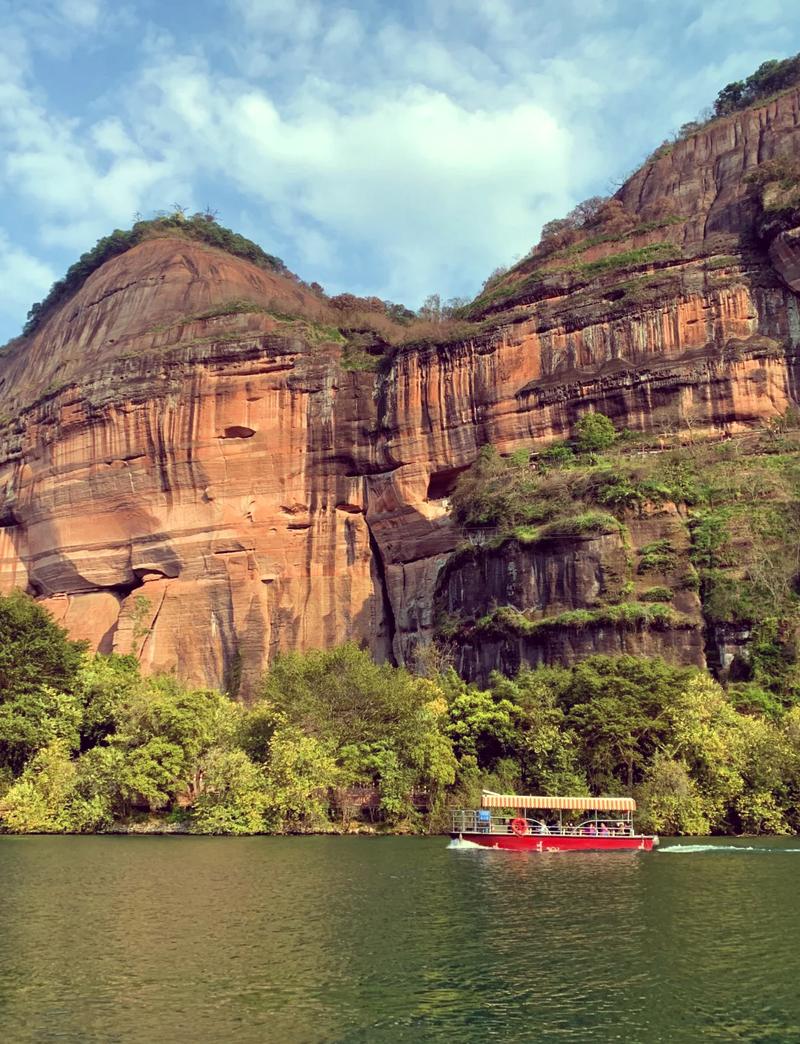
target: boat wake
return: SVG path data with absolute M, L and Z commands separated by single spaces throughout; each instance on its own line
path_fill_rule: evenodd
M 479 849 L 484 851 L 486 850 L 485 846 L 463 839 L 453 838 L 455 839 L 451 839 L 447 847 L 449 849 Z
M 758 853 L 769 854 L 776 853 L 781 854 L 785 853 L 794 854 L 800 853 L 800 848 L 775 848 L 759 846 L 722 845 L 700 844 L 691 844 L 687 845 L 675 845 L 658 848 L 659 854 L 693 854 L 710 852 L 719 853 L 735 852 L 740 853 Z

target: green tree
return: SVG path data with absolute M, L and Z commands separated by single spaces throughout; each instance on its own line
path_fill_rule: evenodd
M 53 833 L 94 831 L 108 826 L 110 821 L 108 802 L 99 794 L 88 794 L 81 788 L 77 763 L 71 759 L 66 743 L 56 740 L 36 753 L 26 766 L 21 776 L 4 797 L 0 817 L 5 830 L 17 833 Z
M 328 825 L 329 791 L 342 782 L 342 773 L 336 758 L 334 745 L 330 740 L 308 735 L 295 726 L 285 725 L 276 730 L 270 742 L 270 756 L 265 772 L 265 804 L 266 824 L 272 831 L 324 829 Z
M 659 834 L 674 835 L 687 834 L 704 835 L 710 833 L 710 824 L 704 809 L 704 802 L 685 764 L 670 757 L 664 752 L 657 752 L 647 770 L 639 792 L 640 820 L 643 829 Z
M 172 213 L 162 213 L 151 219 L 137 221 L 130 230 L 116 229 L 108 236 L 102 238 L 70 267 L 63 278 L 56 281 L 43 301 L 33 305 L 29 311 L 23 334 L 28 335 L 34 332 L 53 309 L 77 292 L 91 274 L 112 258 L 129 250 L 146 239 L 158 236 L 178 234 L 182 238 L 194 239 L 219 248 L 269 271 L 274 271 L 291 276 L 282 261 L 264 251 L 255 243 L 217 223 L 210 212 L 197 213 L 187 217 L 182 208 L 176 207 Z
M 792 749 L 785 733 L 766 719 L 740 714 L 722 688 L 709 677 L 697 673 L 679 695 L 671 712 L 673 723 L 672 744 L 676 754 L 685 764 L 703 799 L 703 808 L 713 832 L 782 832 L 787 828 L 784 816 L 786 779 L 791 773 Z
M 775 59 L 767 60 L 752 74 L 745 81 L 736 81 L 727 85 L 719 92 L 714 107 L 714 116 L 724 116 L 748 106 L 759 100 L 786 89 L 800 81 L 800 54 L 781 60 Z
M 108 737 L 107 744 L 90 752 L 98 778 L 105 778 L 114 795 L 114 806 L 119 814 L 127 814 L 132 808 L 146 807 L 154 811 L 170 804 L 180 796 L 191 805 L 202 791 L 207 759 L 214 748 L 230 746 L 237 732 L 241 714 L 240 708 L 221 693 L 210 690 L 185 689 L 173 678 L 156 678 L 129 689 L 116 711 L 115 731 Z
M 264 764 L 269 760 L 270 742 L 276 730 L 281 723 L 279 711 L 264 699 L 259 702 L 243 710 L 239 723 L 236 742 L 255 763 Z
M 610 418 L 600 412 L 589 412 L 581 417 L 575 425 L 576 443 L 579 451 L 586 453 L 595 452 L 601 452 L 611 446 L 616 439 L 617 435 L 614 425 Z
M 36 602 L 17 590 L 6 596 L 0 596 L 0 766 L 18 775 L 31 755 L 56 739 L 63 739 L 71 747 L 77 745 L 81 714 L 74 690 L 84 654 L 84 645 L 69 640 L 66 634 Z
M 0 692 L 0 767 L 6 768 L 11 776 L 18 775 L 32 755 L 54 741 L 62 740 L 70 751 L 78 747 L 81 718 L 80 700 L 72 693 L 66 693 L 45 684 L 37 690 L 19 693 L 15 696 Z
M 521 742 L 520 726 L 521 708 L 508 699 L 490 690 L 480 690 L 471 686 L 461 686 L 450 702 L 448 731 L 458 758 L 473 757 L 480 768 L 492 770 L 500 759 L 516 756 Z
M 255 764 L 241 749 L 213 748 L 206 758 L 203 786 L 194 804 L 192 820 L 192 832 L 203 834 L 251 834 L 264 830 L 264 814 L 267 802 L 266 783 L 263 769 Z
M 780 727 L 786 751 L 785 776 L 784 781 L 785 787 L 786 819 L 794 833 L 800 833 L 800 705 L 795 705 L 788 710 L 780 723 Z
M 264 681 L 262 709 L 251 713 L 248 748 L 257 760 L 264 736 L 276 729 L 269 741 L 268 772 L 272 773 L 275 750 L 285 748 L 285 733 L 278 734 L 283 725 L 319 742 L 322 752 L 335 751 L 339 784 L 372 783 L 382 791 L 382 810 L 390 817 L 410 813 L 412 792 L 416 787 L 435 794 L 455 777 L 455 762 L 445 729 L 446 705 L 442 690 L 432 680 L 412 676 L 405 670 L 375 663 L 369 655 L 351 643 L 333 650 L 284 655 L 278 659 Z M 398 795 L 401 789 L 406 797 L 401 801 Z
M 588 790 L 585 772 L 579 760 L 579 742 L 575 731 L 567 726 L 566 715 L 561 705 L 572 682 L 572 671 L 557 667 L 540 667 L 534 670 L 523 668 L 513 680 L 498 674 L 492 674 L 491 683 L 495 697 L 507 700 L 518 708 L 519 737 L 517 741 L 517 756 L 522 783 L 526 791 L 544 794 L 587 794 Z
M 184 792 L 184 776 L 186 765 L 184 753 L 178 745 L 157 737 L 153 737 L 138 745 L 127 747 L 117 744 L 96 747 L 85 754 L 80 759 L 81 774 L 84 787 L 88 793 L 105 796 L 109 800 L 114 816 L 124 818 L 136 810 L 158 811 L 168 809 L 179 794 Z
M 540 452 L 539 458 L 540 462 L 546 466 L 558 468 L 567 468 L 576 464 L 576 457 L 574 451 L 571 446 L 563 442 L 555 442 L 550 445 Z
M 645 767 L 667 739 L 671 723 L 666 711 L 693 673 L 692 669 L 674 667 L 657 658 L 647 659 L 630 656 L 593 656 L 573 667 L 571 684 L 563 700 L 568 708 L 567 724 L 575 730 L 580 746 L 580 760 L 587 772 L 591 786 L 599 790 L 624 787 L 629 789 L 642 778 Z
M 140 675 L 138 662 L 134 656 L 104 655 L 98 654 L 84 660 L 78 674 L 76 686 L 76 694 L 82 705 L 82 716 L 80 730 L 81 749 L 85 751 L 106 740 L 116 729 L 118 716 L 122 707 L 133 700 L 136 693 L 140 693 L 147 684 Z
M 553 505 L 550 498 L 537 497 L 539 482 L 526 451 L 504 459 L 492 445 L 486 445 L 481 448 L 473 466 L 460 476 L 450 499 L 454 515 L 462 525 L 507 527 L 526 522 L 544 521 L 553 514 Z

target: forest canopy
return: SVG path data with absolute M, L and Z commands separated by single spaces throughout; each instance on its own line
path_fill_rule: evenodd
M 800 82 L 800 54 L 782 60 L 772 59 L 765 62 L 752 74 L 744 80 L 729 83 L 718 94 L 713 109 L 714 117 L 724 116 L 746 108 L 754 103 L 780 92 Z
M 524 669 L 513 679 L 494 674 L 485 688 L 463 682 L 450 668 L 421 678 L 401 668 L 377 664 L 355 645 L 278 657 L 253 702 L 243 705 L 220 692 L 183 685 L 172 676 L 143 678 L 134 657 L 88 655 L 33 601 L 18 592 L 0 599 L 0 830 L 17 833 L 163 829 L 205 834 L 371 830 L 440 830 L 447 827 L 446 807 L 478 803 L 481 789 L 550 793 L 630 793 L 642 803 L 642 827 L 664 833 L 800 832 L 800 706 L 790 705 L 770 713 L 743 712 L 705 671 L 629 656 L 593 656 L 572 667 Z

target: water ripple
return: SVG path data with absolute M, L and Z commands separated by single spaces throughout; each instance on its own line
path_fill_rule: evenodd
M 212 839 L 131 838 L 0 838 L 0 914 L 5 932 L 0 957 L 0 1039 L 16 1044 L 56 1041 L 80 1044 L 222 1041 L 250 1042 L 557 1041 L 800 1041 L 797 883 L 793 862 L 770 857 L 796 851 L 789 844 L 674 844 L 661 850 L 697 857 L 677 861 L 643 853 L 540 854 L 447 851 L 445 839 L 295 838 Z M 740 860 L 718 856 L 755 850 L 765 858 Z

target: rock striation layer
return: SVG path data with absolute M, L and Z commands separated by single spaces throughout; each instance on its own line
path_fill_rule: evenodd
M 348 336 L 324 298 L 291 279 L 177 235 L 150 239 L 105 264 L 29 338 L 17 340 L 0 357 L 0 588 L 23 587 L 35 594 L 71 632 L 102 651 L 133 652 L 148 670 L 175 670 L 188 679 L 248 693 L 276 651 L 329 645 L 351 638 L 367 643 L 378 657 L 408 662 L 431 634 L 438 614 L 458 597 L 487 604 L 509 586 L 507 565 L 482 563 L 477 573 L 442 573 L 463 536 L 452 523 L 446 496 L 486 442 L 507 453 L 569 435 L 579 415 L 596 408 L 626 427 L 674 436 L 677 431 L 734 433 L 764 423 L 798 402 L 800 240 L 791 228 L 766 239 L 758 233 L 762 201 L 748 176 L 777 157 L 800 157 L 800 91 L 794 89 L 765 104 L 715 122 L 654 157 L 621 188 L 615 200 L 616 225 L 563 250 L 528 257 L 472 303 L 468 322 L 432 342 L 402 344 L 387 353 L 378 372 L 343 367 Z M 557 548 L 517 551 L 513 570 L 528 602 L 551 616 L 588 603 L 610 551 L 562 541 Z M 490 669 L 628 647 L 618 628 L 598 625 L 579 634 L 557 629 L 492 650 L 489 640 L 459 654 L 463 673 L 480 678 Z M 635 648 L 686 662 L 703 661 L 697 618 L 691 627 L 651 629 Z

